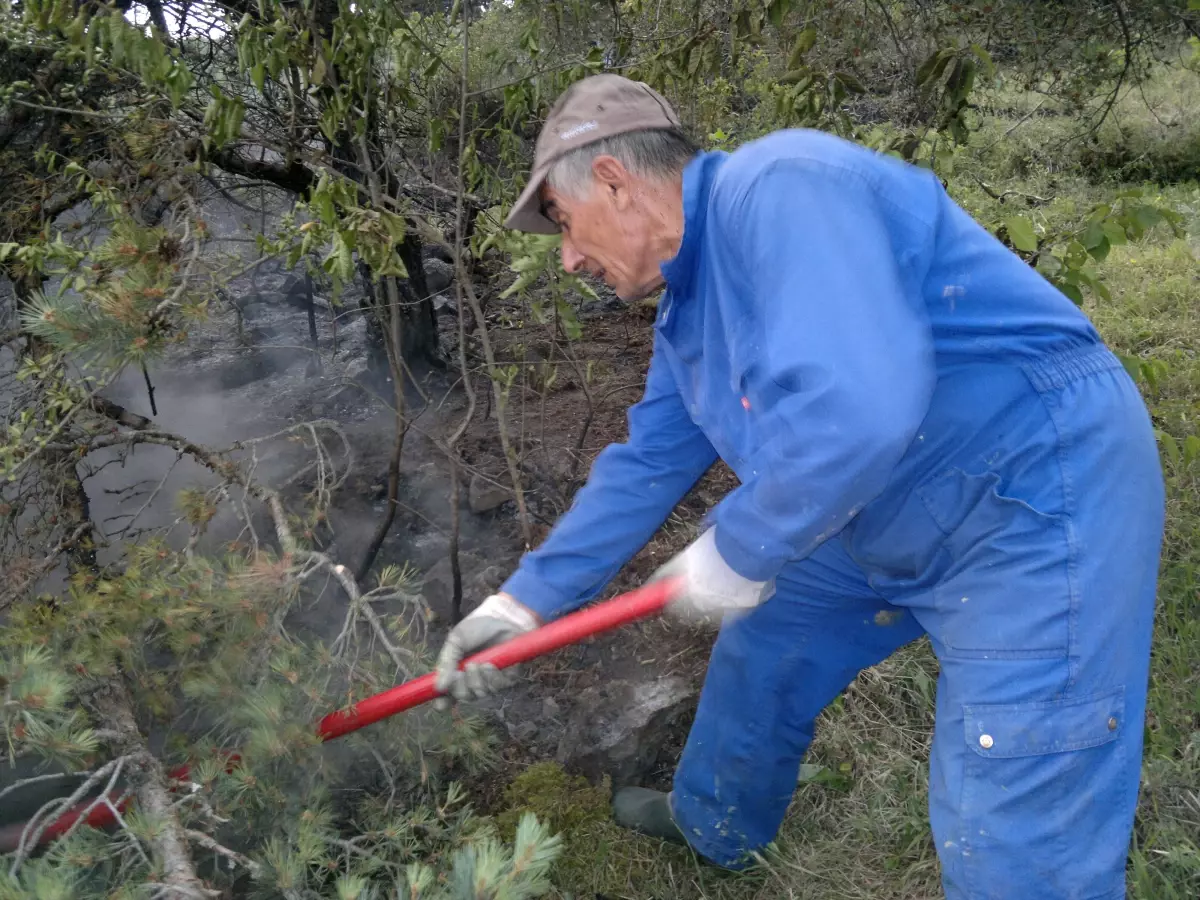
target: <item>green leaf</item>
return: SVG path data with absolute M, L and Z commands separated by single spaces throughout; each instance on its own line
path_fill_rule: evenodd
M 1038 239 L 1032 223 L 1027 218 L 1020 216 L 1014 216 L 1006 220 L 1005 225 L 1010 241 L 1016 249 L 1029 253 L 1036 252 L 1038 248 Z
M 1090 251 L 1092 250 L 1107 240 L 1103 227 L 1098 223 L 1092 222 L 1084 231 L 1080 239 L 1085 248 Z
M 843 71 L 839 71 L 834 73 L 833 77 L 849 91 L 858 94 L 866 93 L 866 88 L 853 74 Z
M 804 57 L 815 44 L 817 37 L 817 33 L 815 27 L 809 26 L 800 33 L 795 42 L 788 63 L 788 69 L 799 69 Z
M 1083 297 L 1081 289 L 1075 284 L 1061 281 L 1057 284 L 1060 290 L 1077 305 L 1082 305 L 1083 301 Z
M 918 86 L 926 89 L 941 76 L 955 52 L 952 48 L 945 48 L 934 53 L 924 61 L 918 69 L 916 79 Z
M 985 48 L 975 42 L 970 45 L 972 51 L 983 65 L 986 77 L 993 77 L 996 70 L 994 62 L 991 56 Z
M 1111 221 L 1104 221 L 1101 226 L 1104 233 L 1110 245 L 1117 246 L 1127 243 L 1127 237 L 1124 229 L 1119 223 Z
M 792 4 L 792 0 L 773 0 L 768 9 L 768 16 L 771 24 L 777 28 L 781 26 L 784 18 L 790 10 Z
M 1119 359 L 1129 376 L 1136 381 L 1140 379 L 1140 373 L 1141 369 L 1140 360 L 1136 357 L 1124 354 L 1117 354 Z
M 1185 441 L 1183 451 L 1183 460 L 1186 465 L 1190 465 L 1200 459 L 1200 436 L 1194 435 L 1189 435 Z
M 1067 247 L 1065 260 L 1068 268 L 1078 270 L 1082 269 L 1086 265 L 1089 254 L 1087 250 L 1079 240 L 1071 240 Z
M 1174 436 L 1160 429 L 1156 429 L 1157 435 L 1160 443 L 1166 456 L 1174 465 L 1178 465 L 1182 456 L 1180 447 Z
M 1062 262 L 1052 253 L 1043 253 L 1039 255 L 1036 267 L 1037 271 L 1050 279 L 1057 275 L 1062 271 Z

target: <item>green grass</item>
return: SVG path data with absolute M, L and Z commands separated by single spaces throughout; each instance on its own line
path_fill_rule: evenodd
M 757 869 L 739 877 L 704 867 L 688 853 L 623 832 L 610 821 L 606 791 L 540 766 L 516 784 L 507 799 L 511 809 L 530 808 L 547 818 L 568 837 L 565 855 L 557 870 L 558 897 L 673 898 L 899 900 L 941 897 L 938 866 L 928 827 L 926 797 L 936 663 L 922 642 L 863 674 L 822 716 L 793 804 L 776 845 Z M 1146 186 L 1183 213 L 1190 234 L 1182 240 L 1160 227 L 1140 243 L 1117 247 L 1097 269 L 1112 293 L 1110 302 L 1088 295 L 1083 307 L 1115 350 L 1138 363 L 1139 381 L 1159 431 L 1170 498 L 1153 654 L 1142 793 L 1129 869 L 1129 897 L 1133 900 L 1170 900 L 1200 896 L 1200 185 L 1183 182 Z M 1091 145 L 1053 155 L 1046 150 L 1072 131 L 1073 123 L 1059 116 L 1038 116 L 1012 128 L 1037 98 L 1006 97 L 1007 117 L 987 118 L 957 166 L 950 187 L 962 204 L 985 221 L 997 221 L 1016 207 L 1048 230 L 1076 220 L 1129 183 L 1119 179 L 1182 171 L 1200 160 L 1200 77 L 1175 69 L 1146 88 L 1151 110 L 1135 95 L 1121 101 L 1118 121 L 1103 128 Z M 995 194 L 1008 189 L 1042 199 L 1032 203 L 1016 194 L 999 203 L 978 184 L 981 179 Z

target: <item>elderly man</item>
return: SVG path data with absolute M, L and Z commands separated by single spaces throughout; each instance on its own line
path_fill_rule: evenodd
M 629 411 L 629 441 L 603 450 L 569 511 L 504 585 L 452 631 L 439 658 L 440 686 L 462 701 L 509 685 L 510 673 L 459 665 L 464 657 L 573 609 L 597 595 L 719 455 L 741 481 L 712 511 L 702 535 L 661 571 L 680 577 L 679 613 L 724 615 L 693 726 L 669 795 L 628 787 L 613 799 L 618 822 L 687 845 L 715 864 L 736 869 L 777 835 L 819 712 L 858 674 L 924 633 L 940 663 L 929 781 L 929 816 L 950 900 L 1123 899 L 1124 869 L 1137 797 L 1164 495 L 1152 426 L 1136 387 L 1080 310 L 950 200 L 933 174 L 820 132 L 786 129 L 726 152 L 699 152 L 688 142 L 669 103 L 645 85 L 605 74 L 576 83 L 553 107 L 538 142 L 532 176 L 507 221 L 514 229 L 561 234 L 564 267 L 603 278 L 623 300 L 662 289 L 644 398 Z

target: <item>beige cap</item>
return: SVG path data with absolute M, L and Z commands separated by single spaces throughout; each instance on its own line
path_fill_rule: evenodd
M 572 85 L 557 100 L 548 115 L 536 144 L 534 162 L 529 181 L 505 220 L 506 227 L 527 232 L 546 234 L 559 233 L 559 227 L 542 212 L 538 192 L 552 164 L 566 153 L 593 142 L 627 132 L 649 129 L 680 129 L 680 121 L 668 102 L 648 85 L 612 73 L 586 77 Z

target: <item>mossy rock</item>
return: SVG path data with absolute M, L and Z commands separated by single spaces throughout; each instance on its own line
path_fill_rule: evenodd
M 593 786 L 582 776 L 568 774 L 561 766 L 553 762 L 544 762 L 533 765 L 518 776 L 505 791 L 506 809 L 496 818 L 504 840 L 510 840 L 515 833 L 521 814 L 526 811 L 532 812 L 555 831 L 564 833 L 567 837 L 585 826 L 611 821 L 611 788 L 607 777 L 600 787 Z
M 552 872 L 552 880 L 562 897 L 592 897 L 598 894 L 622 896 L 651 884 L 672 863 L 677 867 L 692 858 L 688 851 L 627 831 L 613 821 L 611 813 L 611 785 L 606 777 L 599 786 L 591 785 L 585 777 L 569 774 L 554 762 L 534 764 L 517 777 L 505 791 L 505 809 L 495 817 L 502 840 L 511 840 L 523 811 L 532 812 L 554 832 L 563 836 L 563 851 Z

